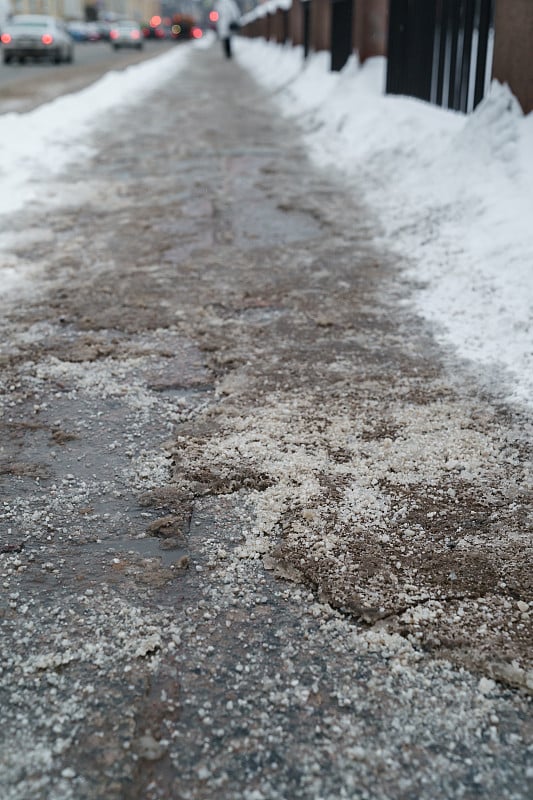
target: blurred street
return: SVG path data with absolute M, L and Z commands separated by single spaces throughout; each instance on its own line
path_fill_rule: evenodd
M 25 112 L 70 92 L 79 91 L 97 80 L 111 70 L 120 70 L 164 52 L 177 45 L 173 42 L 150 41 L 145 41 L 143 51 L 123 50 L 113 51 L 109 42 L 79 43 L 74 46 L 74 63 L 57 65 L 44 61 L 28 61 L 23 64 L 13 62 L 8 65 L 0 63 L 0 113 L 7 113 L 11 111 Z
M 50 182 L 51 205 L 32 204 L 7 218 L 11 247 L 1 255 L 34 275 L 32 287 L 1 299 L 0 540 L 2 668 L 0 672 L 2 800 L 296 800 L 477 798 L 527 800 L 533 785 L 530 542 L 528 421 L 490 395 L 470 367 L 442 349 L 408 302 L 413 287 L 384 243 L 381 228 L 340 175 L 323 173 L 309 163 L 297 132 L 237 63 L 225 61 L 219 43 L 192 52 L 188 64 L 137 105 L 114 110 L 92 135 L 93 154 Z M 28 85 L 24 103 L 33 108 L 39 97 Z

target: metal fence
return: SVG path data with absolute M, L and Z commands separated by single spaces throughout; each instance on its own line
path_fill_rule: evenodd
M 331 5 L 331 69 L 334 71 L 340 71 L 346 63 L 353 50 L 352 34 L 354 5 L 353 0 L 332 0 Z
M 390 0 L 387 79 L 387 93 L 409 95 L 449 108 L 466 112 L 472 110 L 483 98 L 491 73 L 492 55 L 494 0 Z
M 305 57 L 311 52 L 330 51 L 332 69 L 340 71 L 353 52 L 362 64 L 369 57 L 388 56 L 386 92 L 413 96 L 454 110 L 469 112 L 482 100 L 492 78 L 508 84 L 526 113 L 533 111 L 533 0 L 289 0 L 269 0 L 247 14 L 241 33 L 247 36 L 258 36 L 283 44 L 302 46 Z

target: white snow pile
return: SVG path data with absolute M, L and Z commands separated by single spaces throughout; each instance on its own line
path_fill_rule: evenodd
M 152 91 L 169 71 L 183 66 L 190 52 L 190 48 L 177 48 L 154 59 L 121 71 L 111 71 L 89 87 L 77 93 L 66 95 L 26 113 L 11 112 L 0 116 L 0 138 L 2 145 L 0 152 L 0 213 L 16 210 L 35 195 L 43 191 L 43 178 L 51 174 L 56 174 L 88 151 L 82 139 L 98 122 L 101 116 L 119 106 L 140 103 L 148 92 Z
M 417 287 L 415 299 L 418 310 L 433 323 L 442 342 L 453 345 L 461 356 L 490 366 L 507 378 L 504 390 L 508 400 L 533 405 L 533 114 L 525 116 L 507 87 L 494 83 L 486 100 L 470 116 L 445 110 L 410 98 L 384 95 L 386 59 L 371 59 L 361 67 L 352 59 L 341 73 L 330 73 L 328 53 L 314 54 L 304 63 L 301 48 L 286 48 L 260 40 L 241 40 L 237 49 L 238 60 L 261 83 L 270 88 L 282 111 L 301 126 L 312 158 L 322 166 L 342 172 L 381 221 L 383 245 L 398 251 Z
M 142 102 L 145 96 L 174 70 L 183 68 L 190 53 L 190 47 L 174 49 L 158 57 L 120 71 L 112 71 L 84 90 L 58 98 L 27 113 L 12 112 L 0 115 L 0 215 L 19 210 L 32 201 L 51 202 L 49 180 L 78 160 L 90 156 L 91 152 L 88 143 L 89 135 L 106 116 L 117 108 Z M 31 281 L 31 269 L 20 270 L 8 251 L 13 240 L 5 217 L 0 216 L 0 296 L 11 288 Z

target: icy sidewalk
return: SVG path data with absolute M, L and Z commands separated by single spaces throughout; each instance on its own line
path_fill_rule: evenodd
M 2 306 L 1 392 L 2 610 L 2 784 L 8 799 L 85 800 L 173 797 L 183 800 L 391 798 L 530 797 L 530 600 L 527 565 L 528 461 L 526 420 L 491 401 L 468 370 L 443 354 L 422 321 L 407 310 L 411 288 L 395 256 L 376 246 L 375 219 L 343 186 L 309 164 L 295 129 L 273 112 L 269 99 L 235 63 L 226 64 L 217 50 L 199 52 L 139 107 L 125 108 L 85 142 L 93 156 L 56 178 L 56 207 L 35 203 L 10 217 L 12 268 L 33 262 L 32 290 Z

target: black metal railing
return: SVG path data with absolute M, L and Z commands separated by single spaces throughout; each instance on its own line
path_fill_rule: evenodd
M 308 58 L 310 50 L 311 24 L 311 0 L 302 0 L 302 4 L 303 20 L 302 24 L 303 30 L 303 39 L 304 59 Z
M 491 40 L 494 8 L 494 0 L 390 0 L 387 81 L 387 93 L 410 95 L 449 108 L 466 112 L 475 107 L 483 98 L 490 73 Z
M 340 71 L 345 65 L 353 50 L 352 34 L 353 18 L 353 9 L 354 5 L 353 0 L 332 0 L 331 9 L 331 69 L 334 71 Z

